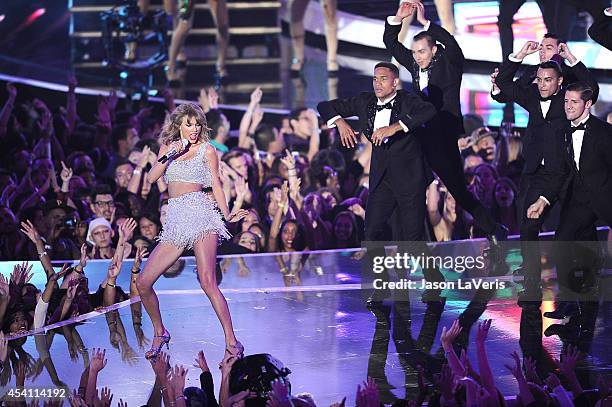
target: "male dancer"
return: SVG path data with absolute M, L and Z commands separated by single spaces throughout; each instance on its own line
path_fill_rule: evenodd
M 565 83 L 574 83 L 575 79 L 566 65 L 562 64 L 563 60 L 558 54 L 559 44 L 563 42 L 555 33 L 546 33 L 543 37 L 540 43 L 540 47 L 538 53 L 540 64 L 548 61 L 553 60 L 561 65 L 563 77 Z M 491 75 L 491 80 L 492 84 L 491 95 L 492 99 L 500 103 L 505 103 L 504 110 L 504 121 L 514 122 L 514 106 L 507 96 L 500 91 L 496 84 L 496 78 L 499 72 L 497 67 Z M 526 87 L 533 83 L 536 76 L 539 65 L 527 66 L 519 78 L 518 83 L 522 86 Z
M 564 157 L 565 169 L 564 174 L 570 178 L 562 203 L 562 212 L 560 224 L 555 236 L 559 242 L 578 242 L 597 241 L 596 224 L 598 220 L 612 227 L 612 126 L 589 113 L 596 93 L 588 84 L 578 82 L 567 86 L 565 94 L 565 114 L 568 121 L 560 130 L 559 138 L 565 142 L 561 153 Z M 570 247 L 560 243 L 558 252 L 561 256 L 557 264 L 557 277 L 561 301 L 555 311 L 545 313 L 544 316 L 561 320 L 577 311 L 576 302 L 568 300 L 569 288 L 575 288 L 570 274 L 571 264 L 577 260 L 586 274 L 596 272 L 588 264 L 596 260 L 597 255 L 590 250 L 575 243 Z M 527 212 L 530 219 L 537 219 L 543 214 L 548 205 L 543 198 L 538 198 L 529 208 Z M 587 258 L 572 258 L 575 252 L 587 253 Z M 593 275 L 585 275 L 582 280 L 592 284 Z
M 419 255 L 427 250 L 424 243 L 425 192 L 428 174 L 426 168 L 420 142 L 414 135 L 420 131 L 420 127 L 435 116 L 436 110 L 432 104 L 422 100 L 419 96 L 396 89 L 400 82 L 398 69 L 393 63 L 381 62 L 375 66 L 373 81 L 374 92 L 364 92 L 355 97 L 321 102 L 317 107 L 322 118 L 327 121 L 329 127 L 338 127 L 342 146 L 353 148 L 357 143 L 355 132 L 343 117 L 358 116 L 361 131 L 373 145 L 371 159 L 369 184 L 370 190 L 366 210 L 365 241 L 376 242 L 391 240 L 387 233 L 387 223 L 390 215 L 397 209 L 399 216 L 399 238 L 409 246 L 410 254 Z M 382 299 L 389 295 L 387 291 L 376 290 L 373 296 L 368 299 L 368 305 L 375 307 L 381 304 Z M 442 281 L 443 277 L 438 269 L 427 269 L 422 271 L 427 281 Z M 367 251 L 370 259 L 377 255 L 384 255 L 384 249 L 379 248 Z
M 540 229 L 549 211 L 559 185 L 563 183 L 562 166 L 558 152 L 562 143 L 556 131 L 565 121 L 564 103 L 565 91 L 561 86 L 563 78 L 561 69 L 557 62 L 551 61 L 540 64 L 537 72 L 536 83 L 527 87 L 522 86 L 513 78 L 525 57 L 538 51 L 541 47 L 537 42 L 528 41 L 517 54 L 509 56 L 502 66 L 496 80 L 497 87 L 511 100 L 516 102 L 529 112 L 529 121 L 525 136 L 524 145 L 525 166 L 522 174 L 517 207 L 521 218 L 520 232 L 522 244 L 523 266 L 525 270 L 525 288 L 524 299 L 539 300 L 541 295 L 540 286 L 540 252 L 537 243 Z M 569 63 L 570 71 L 581 81 L 589 85 L 594 91 L 594 100 L 598 93 L 597 83 L 592 79 L 587 68 L 572 55 L 566 44 L 560 43 L 558 54 Z M 539 199 L 546 204 L 537 219 L 528 217 L 526 207 Z
M 440 178 L 461 207 L 471 214 L 479 227 L 483 230 L 494 245 L 507 237 L 507 228 L 496 223 L 488 212 L 476 198 L 467 189 L 459 150 L 457 144 L 457 138 L 464 133 L 459 94 L 463 73 L 464 57 L 461 49 L 453 36 L 441 27 L 426 19 L 423 5 L 419 2 L 406 2 L 401 4 L 395 16 L 388 17 L 383 38 L 386 47 L 399 62 L 411 72 L 415 89 L 421 97 L 435 106 L 437 113 L 434 119 L 427 123 L 427 131 L 419 133 L 422 146 L 429 165 Z M 413 14 L 416 8 L 418 20 L 426 29 L 415 36 L 410 51 L 397 40 L 402 20 Z M 436 45 L 436 41 L 440 42 L 445 48 Z
M 351 148 L 358 143 L 353 129 L 342 117 L 359 116 L 360 129 L 373 144 L 370 170 L 369 195 L 366 212 L 366 240 L 386 240 L 385 232 L 388 219 L 394 209 L 399 208 L 401 215 L 401 228 L 404 240 L 422 240 L 424 233 L 426 174 L 420 142 L 414 136 L 415 131 L 436 114 L 433 105 L 413 94 L 396 90 L 399 83 L 399 72 L 397 67 L 391 63 L 381 62 L 375 66 L 373 82 L 374 92 L 363 92 L 358 96 L 347 99 L 338 99 L 319 103 L 317 107 L 322 118 L 327 121 L 329 127 L 338 127 L 342 145 Z

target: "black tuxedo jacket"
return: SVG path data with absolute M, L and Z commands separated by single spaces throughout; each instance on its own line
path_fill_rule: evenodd
M 411 177 L 422 177 L 426 173 L 422 165 L 414 166 L 414 161 L 423 162 L 421 146 L 413 133 L 419 130 L 423 124 L 432 119 L 436 112 L 432 104 L 424 101 L 419 96 L 403 91 L 398 91 L 392 111 L 390 125 L 400 121 L 410 129 L 408 133 L 401 131 L 390 137 L 388 142 L 379 146 L 373 145 L 370 172 L 370 190 L 373 191 L 385 175 L 393 185 L 404 185 L 409 182 Z M 378 100 L 373 92 L 364 92 L 359 95 L 348 99 L 338 99 L 320 102 L 317 107 L 322 118 L 327 121 L 336 116 L 346 117 L 357 116 L 359 120 L 359 126 L 362 132 L 371 141 L 373 118 L 376 111 L 374 107 Z M 421 168 L 421 173 L 414 174 L 416 167 Z
M 565 149 L 564 153 L 566 173 L 569 181 L 566 199 L 572 199 L 587 204 L 600 219 L 604 221 L 607 225 L 612 226 L 612 126 L 592 115 L 586 123 L 579 161 L 579 170 L 576 166 L 573 157 L 573 150 L 571 146 L 572 132 L 568 122 L 559 135 L 564 138 Z
M 523 142 L 523 154 L 525 158 L 524 174 L 533 174 L 540 169 L 542 158 L 546 163 L 558 160 L 559 157 L 544 157 L 558 150 L 558 145 L 562 145 L 562 141 L 557 131 L 562 124 L 566 122 L 564 107 L 565 90 L 563 89 L 551 97 L 551 105 L 545 118 L 543 114 L 540 102 L 540 97 L 537 85 L 533 84 L 526 87 L 520 85 L 517 81 L 513 81 L 514 76 L 521 64 L 507 60 L 502 65 L 496 81 L 499 88 L 510 100 L 517 103 L 529 112 L 529 120 Z M 599 89 L 597 84 L 584 64 L 580 62 L 570 69 L 578 80 L 590 86 L 594 91 L 594 99 L 596 101 Z M 552 148 L 549 143 L 553 144 Z
M 526 88 L 532 85 L 535 79 L 539 65 L 528 65 L 516 80 L 517 84 L 525 88 Z M 567 65 L 563 64 L 561 66 L 563 73 L 563 85 L 570 84 L 577 81 L 575 76 Z M 500 103 L 512 102 L 512 100 L 502 92 L 495 95 L 491 92 L 492 99 Z
M 601 9 L 599 13 L 594 14 L 594 21 L 588 31 L 589 36 L 594 40 L 609 50 L 612 50 L 612 17 L 606 16 Z
M 460 103 L 460 90 L 464 68 L 465 59 L 461 49 L 453 36 L 444 29 L 432 22 L 427 32 L 437 41 L 444 45 L 444 49 L 440 45 L 429 68 L 428 95 L 424 94 L 419 88 L 419 81 L 420 69 L 412 55 L 412 51 L 399 42 L 398 35 L 401 29 L 401 25 L 391 25 L 386 23 L 383 40 L 388 51 L 405 67 L 409 70 L 412 76 L 414 90 L 425 100 L 432 103 L 436 107 L 437 115 L 432 124 L 435 125 L 436 130 L 457 137 L 464 134 L 463 121 Z

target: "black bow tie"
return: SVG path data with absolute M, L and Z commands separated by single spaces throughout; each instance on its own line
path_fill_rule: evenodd
M 550 101 L 554 95 L 548 97 L 544 97 L 540 96 L 540 102 L 543 102 Z
M 379 112 L 386 109 L 392 109 L 393 107 L 393 102 L 395 99 L 392 100 L 383 105 L 376 105 L 376 111 Z
M 583 123 L 577 126 L 571 126 L 571 133 L 573 133 L 577 131 L 584 130 L 582 131 L 586 130 L 586 125 L 587 124 Z
M 423 73 L 424 73 L 428 72 L 428 68 L 420 68 L 420 72 Z

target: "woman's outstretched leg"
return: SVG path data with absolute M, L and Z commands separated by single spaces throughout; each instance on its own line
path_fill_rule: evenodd
M 304 62 L 305 42 L 304 17 L 309 0 L 292 0 L 289 2 L 290 18 L 290 33 L 292 42 L 293 54 L 293 58 L 291 66 L 291 70 L 296 71 L 301 71 Z
M 218 50 L 216 67 L 218 75 L 222 77 L 227 76 L 226 65 L 226 58 L 229 41 L 229 21 L 227 4 L 226 0 L 208 0 L 213 20 L 217 29 L 216 37 Z
M 237 343 L 227 302 L 220 290 L 217 284 L 215 271 L 216 269 L 217 234 L 209 234 L 196 242 L 194 248 L 200 284 L 205 293 L 208 297 L 221 323 L 225 337 L 226 347 L 232 354 L 240 353 L 236 347 Z
M 149 256 L 144 268 L 137 278 L 136 284 L 140 298 L 151 320 L 154 330 L 154 337 L 152 343 L 152 350 L 157 349 L 162 339 L 157 337 L 164 334 L 165 330 L 162 320 L 160 311 L 158 298 L 152 286 L 168 268 L 178 260 L 183 250 L 169 243 L 160 243 Z
M 337 4 L 337 0 L 326 0 L 323 2 L 323 6 L 325 17 L 325 28 L 327 52 L 327 71 L 334 72 L 338 70 L 337 58 L 338 36 Z

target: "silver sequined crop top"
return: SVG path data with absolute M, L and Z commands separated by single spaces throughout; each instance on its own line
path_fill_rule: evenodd
M 195 156 L 189 159 L 182 159 L 172 160 L 168 166 L 164 175 L 164 179 L 166 183 L 177 182 L 195 183 L 200 184 L 204 187 L 207 188 L 212 186 L 212 180 L 210 168 L 204 154 L 208 143 L 203 143 L 199 148 Z

